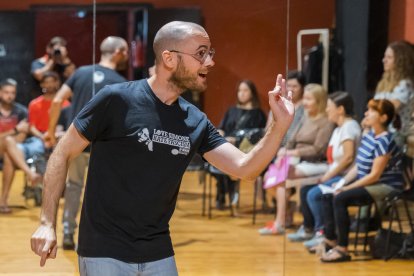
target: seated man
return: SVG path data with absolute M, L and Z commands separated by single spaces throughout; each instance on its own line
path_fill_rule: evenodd
M 42 91 L 44 94 L 31 101 L 29 105 L 29 126 L 25 129 L 21 130 L 17 130 L 17 133 L 22 132 L 29 135 L 27 139 L 20 143 L 10 136 L 6 137 L 5 142 L 3 173 L 3 186 L 10 187 L 14 177 L 15 169 L 22 169 L 26 174 L 30 183 L 34 185 L 41 180 L 41 175 L 35 172 L 31 171 L 30 167 L 26 164 L 26 159 L 27 159 L 35 155 L 43 155 L 45 151 L 45 146 L 43 142 L 43 138 L 44 134 L 47 130 L 49 117 L 49 111 L 52 100 L 60 86 L 59 76 L 53 72 L 44 73 L 41 83 Z M 70 102 L 65 102 L 63 106 L 68 106 Z
M 24 140 L 26 136 L 23 132 L 23 130 L 28 128 L 27 117 L 27 108 L 15 102 L 17 83 L 12 79 L 6 79 L 0 83 L 0 158 L 3 158 L 3 154 L 5 146 L 5 138 L 9 137 L 14 140 L 20 142 Z M 0 198 L 0 213 L 10 213 L 11 209 L 8 207 L 7 200 L 10 187 L 3 181 L 1 197 Z

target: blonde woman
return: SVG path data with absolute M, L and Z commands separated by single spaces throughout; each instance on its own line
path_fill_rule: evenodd
M 383 65 L 384 73 L 376 88 L 376 93 L 373 99 L 388 99 L 394 106 L 398 115 L 400 116 L 402 125 L 396 141 L 399 145 L 403 145 L 410 132 L 410 127 L 413 123 L 412 120 L 414 101 L 414 90 L 413 86 L 414 80 L 414 50 L 413 45 L 405 41 L 397 41 L 389 44 L 384 54 Z
M 311 176 L 322 175 L 328 170 L 328 165 L 324 162 L 325 154 L 331 134 L 334 128 L 334 124 L 329 121 L 325 112 L 327 101 L 327 93 L 321 85 L 317 84 L 309 84 L 305 86 L 303 100 L 303 104 L 305 111 L 302 121 L 298 124 L 298 127 L 291 140 L 287 142 L 286 147 L 281 148 L 278 153 L 278 158 L 282 158 L 285 156 L 289 156 L 291 160 L 296 159 L 300 159 L 299 163 L 289 165 L 288 179 L 298 178 Z M 286 213 L 293 214 L 291 210 L 287 210 L 286 200 L 292 193 L 292 189 L 286 190 L 284 182 L 276 186 L 277 212 L 275 221 L 260 229 L 259 233 L 263 235 L 279 234 L 283 234 L 286 225 L 291 223 L 291 215 L 286 219 L 288 223 L 285 223 L 285 219 Z

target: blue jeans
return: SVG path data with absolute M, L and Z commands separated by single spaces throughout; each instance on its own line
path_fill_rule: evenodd
M 22 143 L 18 143 L 17 146 L 24 154 L 26 160 L 27 159 L 32 157 L 35 155 L 43 155 L 45 152 L 45 148 L 43 142 L 40 138 L 36 137 L 33 136 L 28 138 Z
M 158 261 L 143 263 L 127 263 L 111 258 L 105 258 L 85 257 L 79 256 L 79 268 L 81 276 L 177 276 L 178 274 L 175 260 L 173 256 Z
M 322 192 L 318 186 L 316 186 L 309 190 L 307 194 L 307 202 L 312 213 L 314 220 L 314 230 L 317 231 L 322 230 L 324 225 L 322 213 Z M 341 178 L 340 176 L 336 176 L 321 184 L 328 186 L 332 186 L 334 183 L 338 182 Z

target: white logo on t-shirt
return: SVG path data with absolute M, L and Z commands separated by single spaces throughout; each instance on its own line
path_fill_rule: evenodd
M 141 132 L 138 133 L 138 137 L 139 137 L 138 141 L 142 143 L 143 141 L 148 147 L 149 151 L 153 151 L 153 142 L 151 140 L 148 129 L 147 128 L 143 128 Z
M 104 81 L 105 77 L 105 74 L 103 72 L 99 71 L 95 71 L 93 76 L 93 80 L 95 84 L 100 83 L 103 81 Z
M 190 153 L 191 146 L 190 140 L 188 136 L 183 136 L 171 133 L 166 131 L 154 129 L 154 131 L 151 139 L 148 129 L 144 127 L 138 134 L 139 142 L 144 143 L 148 146 L 149 151 L 153 151 L 153 143 L 163 144 L 175 147 L 171 150 L 171 154 L 176 155 L 180 154 L 187 155 Z

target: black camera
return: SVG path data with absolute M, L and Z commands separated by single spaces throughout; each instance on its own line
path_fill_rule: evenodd
M 53 53 L 54 56 L 61 56 L 61 50 L 59 49 L 55 49 Z

